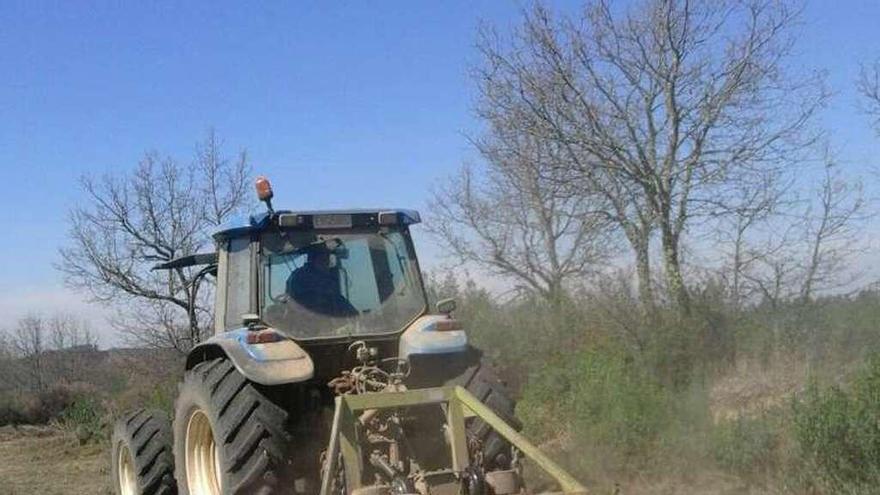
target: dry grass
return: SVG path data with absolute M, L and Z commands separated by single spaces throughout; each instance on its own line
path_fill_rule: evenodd
M 0 430 L 0 495 L 92 495 L 109 493 L 109 467 L 106 446 L 102 444 L 81 445 L 69 435 L 48 427 L 30 427 L 14 429 L 10 427 L 5 427 Z
M 713 383 L 710 395 L 710 408 L 713 419 L 717 421 L 735 419 L 742 415 L 749 416 L 782 405 L 804 387 L 809 373 L 807 366 L 803 361 L 784 356 L 780 356 L 768 365 L 764 365 L 754 360 L 742 360 L 737 363 L 734 369 Z
M 685 475 L 653 477 L 648 477 L 631 480 L 616 486 L 610 493 L 617 495 L 677 495 L 681 494 L 698 495 L 766 495 L 772 492 L 760 487 L 752 486 L 738 478 L 721 472 L 704 469 L 697 469 L 692 473 Z

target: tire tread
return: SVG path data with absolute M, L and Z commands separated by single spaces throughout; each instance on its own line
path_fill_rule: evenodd
M 156 410 L 139 409 L 128 414 L 117 421 L 112 438 L 113 468 L 116 469 L 116 454 L 119 444 L 123 443 L 128 447 L 133 459 L 140 495 L 177 495 L 177 486 L 175 481 L 171 440 L 171 428 L 168 420 L 163 412 Z M 112 479 L 114 489 L 117 483 Z

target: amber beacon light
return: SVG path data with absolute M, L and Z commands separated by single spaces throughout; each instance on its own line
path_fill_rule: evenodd
M 273 192 L 271 184 L 269 180 L 264 176 L 260 176 L 256 178 L 255 184 L 257 195 L 260 201 L 270 201 L 273 197 Z

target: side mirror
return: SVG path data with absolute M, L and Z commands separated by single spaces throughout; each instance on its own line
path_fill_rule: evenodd
M 457 307 L 457 301 L 453 298 L 448 298 L 440 300 L 436 303 L 436 309 L 438 313 L 450 315 Z
M 261 323 L 261 319 L 260 319 L 259 315 L 252 313 L 246 313 L 241 315 L 242 322 L 244 326 L 249 328 L 257 325 Z

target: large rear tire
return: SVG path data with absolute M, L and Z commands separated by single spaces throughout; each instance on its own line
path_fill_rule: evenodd
M 165 414 L 161 411 L 140 409 L 116 421 L 111 439 L 111 481 L 115 495 L 173 495 L 177 493 L 177 487 L 174 478 L 174 473 L 171 441 L 171 426 Z
M 464 370 L 447 381 L 446 385 L 457 385 L 463 387 L 487 406 L 507 423 L 517 430 L 521 429 L 522 425 L 515 415 L 515 403 L 507 386 L 500 378 L 492 365 L 482 352 L 475 348 L 470 348 L 462 357 L 464 364 Z M 468 433 L 470 437 L 479 441 L 482 445 L 483 456 L 486 467 L 506 469 L 509 465 L 511 460 L 511 448 L 508 442 L 482 420 L 478 418 L 468 418 L 467 424 Z
M 289 460 L 290 436 L 287 430 L 289 415 L 273 396 L 271 389 L 248 380 L 237 371 L 231 362 L 225 359 L 216 359 L 200 363 L 186 373 L 175 406 L 174 433 L 174 456 L 180 493 L 190 495 L 262 494 L 279 493 L 290 484 L 286 478 Z
M 407 383 L 413 389 L 429 387 L 456 385 L 465 388 L 506 422 L 517 430 L 521 428 L 521 423 L 515 418 L 515 402 L 505 383 L 500 379 L 489 361 L 479 349 L 471 347 L 459 354 L 418 355 L 411 357 L 412 372 Z M 466 423 L 469 439 L 481 443 L 484 462 L 487 468 L 507 469 L 510 464 L 511 456 L 511 446 L 486 423 L 478 418 L 468 418 Z

